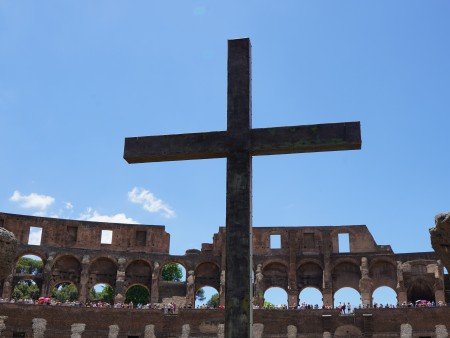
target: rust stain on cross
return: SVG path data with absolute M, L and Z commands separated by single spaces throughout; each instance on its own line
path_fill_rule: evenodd
M 252 286 L 251 282 L 252 268 L 252 156 L 265 155 L 361 149 L 360 122 L 353 122 L 252 129 L 251 88 L 251 48 L 250 39 L 228 40 L 227 131 L 125 138 L 124 159 L 129 163 L 137 163 L 216 158 L 227 158 L 226 235 L 225 331 L 225 337 L 230 338 L 252 337 Z

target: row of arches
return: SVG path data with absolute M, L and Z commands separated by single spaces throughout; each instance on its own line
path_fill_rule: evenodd
M 151 293 L 152 279 L 156 276 L 160 281 L 160 300 L 165 296 L 169 296 L 174 289 L 168 288 L 166 284 L 174 282 L 178 283 L 178 296 L 186 295 L 186 281 L 187 275 L 185 267 L 179 263 L 166 263 L 160 268 L 143 259 L 130 261 L 125 267 L 124 286 L 125 290 L 134 285 L 143 285 Z M 66 255 L 55 258 L 50 271 L 44 271 L 50 275 L 50 289 L 62 283 L 72 283 L 79 286 L 82 268 L 82 263 L 74 256 Z M 110 257 L 101 257 L 89 262 L 88 273 L 89 278 L 87 286 L 89 290 L 97 284 L 109 284 L 114 290 L 117 278 L 118 262 Z M 340 260 L 334 264 L 331 273 L 333 289 L 338 290 L 345 288 L 359 289 L 359 282 L 361 278 L 361 268 L 352 260 Z M 260 289 L 263 293 L 272 288 L 288 289 L 288 268 L 283 261 L 272 261 L 260 266 L 264 277 Z M 301 263 L 296 271 L 297 289 L 302 290 L 312 288 L 321 290 L 323 285 L 323 269 L 319 261 L 311 260 Z M 38 287 L 42 282 L 44 266 L 42 259 L 37 256 L 25 255 L 17 263 L 14 284 L 26 279 L 36 281 Z M 375 290 L 382 286 L 396 289 L 396 268 L 392 262 L 377 260 L 370 265 L 369 274 L 374 282 L 373 289 Z M 205 262 L 198 265 L 195 269 L 195 294 L 202 288 L 211 287 L 216 290 L 220 290 L 221 276 L 220 269 L 217 264 L 210 262 Z M 408 287 L 408 301 L 414 301 L 418 299 L 434 300 L 434 293 L 432 287 L 424 280 L 418 279 Z M 175 280 L 167 281 L 164 276 L 165 267 L 175 264 L 182 270 L 181 276 Z M 42 262 L 25 267 L 20 261 L 24 258 Z
M 336 308 L 340 304 L 346 304 L 350 303 L 352 308 L 360 307 L 361 303 L 361 294 L 355 289 L 348 287 L 343 287 L 335 292 L 333 296 L 333 304 Z M 306 287 L 299 293 L 298 302 L 299 306 L 308 306 L 322 308 L 323 304 L 323 297 L 322 293 L 319 289 L 312 287 Z M 397 294 L 394 289 L 386 286 L 381 286 L 372 292 L 372 304 L 384 305 L 397 305 Z M 288 294 L 284 289 L 277 287 L 271 287 L 264 292 L 264 304 L 267 306 L 288 306 Z

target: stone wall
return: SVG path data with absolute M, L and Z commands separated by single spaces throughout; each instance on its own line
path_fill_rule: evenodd
M 162 311 L 150 310 L 109 309 L 68 307 L 61 311 L 61 307 L 8 304 L 0 304 L 0 316 L 7 316 L 5 323 L 6 328 L 3 332 L 4 337 L 12 337 L 13 332 L 25 332 L 27 336 L 31 336 L 33 324 L 33 319 L 39 318 L 39 324 L 45 320 L 45 338 L 52 338 L 66 337 L 83 327 L 81 337 L 104 338 L 116 333 L 118 338 L 133 336 L 143 337 L 146 329 L 149 335 L 153 331 L 156 337 L 180 337 L 183 331 L 189 330 L 192 337 L 217 337 L 219 324 L 224 323 L 224 310 L 183 310 L 177 315 L 164 315 Z M 396 337 L 400 336 L 402 324 L 410 324 L 414 333 L 433 336 L 436 331 L 445 332 L 443 326 L 450 328 L 450 308 L 422 308 L 357 310 L 355 316 L 339 316 L 336 311 L 317 310 L 313 311 L 279 310 L 254 310 L 254 323 L 263 324 L 263 337 L 286 337 L 297 329 L 297 337 L 310 338 L 323 337 L 323 332 L 330 332 L 338 336 L 342 332 L 361 332 L 366 336 L 379 337 L 390 334 Z

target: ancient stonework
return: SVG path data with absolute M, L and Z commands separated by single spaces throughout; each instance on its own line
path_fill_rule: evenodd
M 297 336 L 297 327 L 294 325 L 289 325 L 287 328 L 287 338 L 296 338 Z
M 82 336 L 82 334 L 85 330 L 86 325 L 83 323 L 75 323 L 71 325 L 71 338 L 81 338 Z
M 156 338 L 155 333 L 155 326 L 152 324 L 150 324 L 145 326 L 144 337 L 145 338 Z
M 6 328 L 5 321 L 6 321 L 8 317 L 6 316 L 0 316 L 0 337 L 2 337 L 2 333 Z
M 218 325 L 217 336 L 219 338 L 224 338 L 225 336 L 225 326 L 224 324 L 220 324 Z
M 449 335 L 447 329 L 445 325 L 436 325 L 435 334 L 436 334 L 436 338 L 448 338 Z
M 430 231 L 432 247 L 440 258 L 445 267 L 450 271 L 450 212 L 448 213 L 443 213 L 436 215 L 435 220 L 435 227 L 431 228 Z
M 118 325 L 110 325 L 109 328 L 108 338 L 117 338 L 120 330 Z
M 412 338 L 412 331 L 413 333 L 412 326 L 410 324 L 406 323 L 407 324 L 401 324 L 400 331 L 400 338 Z
M 182 327 L 182 329 L 181 338 L 189 338 L 190 334 L 190 325 L 188 324 L 184 324 Z
M 323 338 L 332 338 L 332 337 L 331 333 L 326 331 L 327 332 L 323 332 Z
M 32 321 L 33 338 L 44 338 L 44 336 L 46 329 L 47 322 L 45 319 L 41 318 L 34 318 Z
M 17 245 L 17 240 L 12 232 L 0 227 L 0 263 L 1 261 L 0 268 L 0 280 L 1 280 L 11 273 L 14 262 L 16 257 Z
M 263 336 L 264 328 L 264 324 L 260 323 L 254 323 L 253 326 L 253 337 L 251 338 L 262 338 Z

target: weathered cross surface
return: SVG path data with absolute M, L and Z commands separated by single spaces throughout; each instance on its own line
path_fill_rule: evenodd
M 251 47 L 249 39 L 228 40 L 227 131 L 125 138 L 124 158 L 129 163 L 155 162 L 215 158 L 227 157 L 226 238 L 225 333 L 226 338 L 236 338 L 251 337 L 252 315 L 252 286 L 251 282 L 252 266 L 252 156 L 265 155 L 346 150 L 361 149 L 360 123 L 354 122 L 252 129 L 251 124 Z

